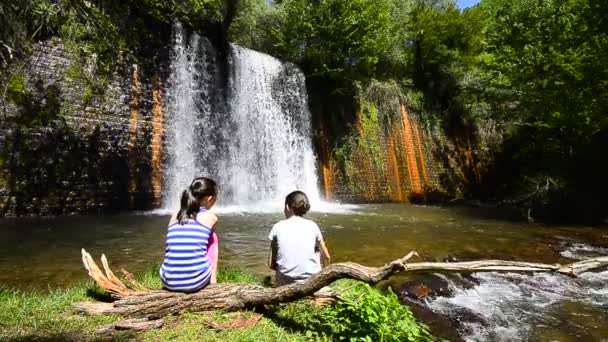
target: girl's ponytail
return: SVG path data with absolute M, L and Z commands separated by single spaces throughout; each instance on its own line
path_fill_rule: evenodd
M 200 200 L 206 196 L 213 196 L 217 195 L 217 187 L 215 181 L 205 177 L 197 177 L 192 182 L 190 186 L 185 189 L 182 193 L 180 204 L 180 208 L 177 214 L 177 221 L 183 225 L 190 219 L 194 219 L 200 208 Z
M 180 204 L 180 208 L 177 214 L 177 219 L 180 224 L 184 225 L 191 216 L 192 218 L 192 212 L 196 213 L 199 208 L 198 200 L 194 196 L 191 190 L 188 186 L 182 193 Z

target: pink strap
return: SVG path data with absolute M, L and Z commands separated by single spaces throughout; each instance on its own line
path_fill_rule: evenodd
M 215 231 L 214 231 L 211 236 L 209 240 L 209 242 L 207 250 L 207 256 L 211 264 L 213 264 L 215 260 L 216 261 L 217 261 L 219 252 L 219 239 Z
M 216 264 L 217 265 L 219 254 L 219 239 L 215 231 L 214 230 L 209 240 L 209 243 L 207 249 L 207 256 L 209 261 L 213 268 Z M 215 269 L 212 269 L 212 277 L 211 282 L 214 283 L 216 282 L 216 276 Z

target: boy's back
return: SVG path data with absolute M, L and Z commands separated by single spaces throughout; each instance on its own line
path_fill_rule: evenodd
M 303 280 L 320 271 L 321 267 L 318 244 L 323 239 L 318 225 L 314 222 L 296 215 L 290 217 L 275 224 L 272 229 L 269 235 L 270 240 L 276 239 L 277 247 L 276 265 L 277 276 L 287 279 L 276 279 L 281 283 L 288 283 L 292 281 Z

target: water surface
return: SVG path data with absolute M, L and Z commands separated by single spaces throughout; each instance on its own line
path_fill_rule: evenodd
M 334 261 L 353 261 L 369 265 L 381 265 L 415 250 L 426 260 L 454 257 L 467 258 L 495 258 L 550 263 L 567 263 L 586 257 L 608 254 L 608 231 L 592 227 L 546 226 L 524 222 L 488 209 L 450 208 L 384 204 L 363 206 L 338 213 L 313 213 L 309 214 L 321 227 Z M 587 275 L 578 279 L 546 274 L 527 275 L 490 273 L 474 275 L 475 286 L 463 287 L 453 282 L 451 296 L 428 299 L 424 304 L 436 312 L 447 316 L 464 309 L 482 318 L 483 322 L 467 322 L 460 327 L 462 335 L 472 340 L 572 340 L 583 339 L 600 340 L 608 334 L 608 270 Z M 80 260 L 80 249 L 85 248 L 96 258 L 105 253 L 114 269 L 124 268 L 137 273 L 162 260 L 166 226 L 169 216 L 146 213 L 129 213 L 118 215 L 15 219 L 0 219 L 0 283 L 23 289 L 42 289 L 68 286 L 88 278 Z M 282 218 L 281 213 L 234 213 L 220 212 L 219 230 L 220 240 L 220 262 L 239 266 L 260 276 L 272 274 L 266 267 L 268 247 L 267 235 L 273 223 Z

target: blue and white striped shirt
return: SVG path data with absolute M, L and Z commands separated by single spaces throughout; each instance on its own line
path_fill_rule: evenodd
M 164 286 L 167 290 L 190 292 L 200 290 L 209 283 L 211 276 L 211 270 L 212 268 L 207 256 L 207 250 L 212 230 L 208 227 L 193 219 L 190 219 L 183 225 L 178 222 L 172 224 L 168 227 L 166 251 L 163 263 L 160 269 L 160 276 Z

